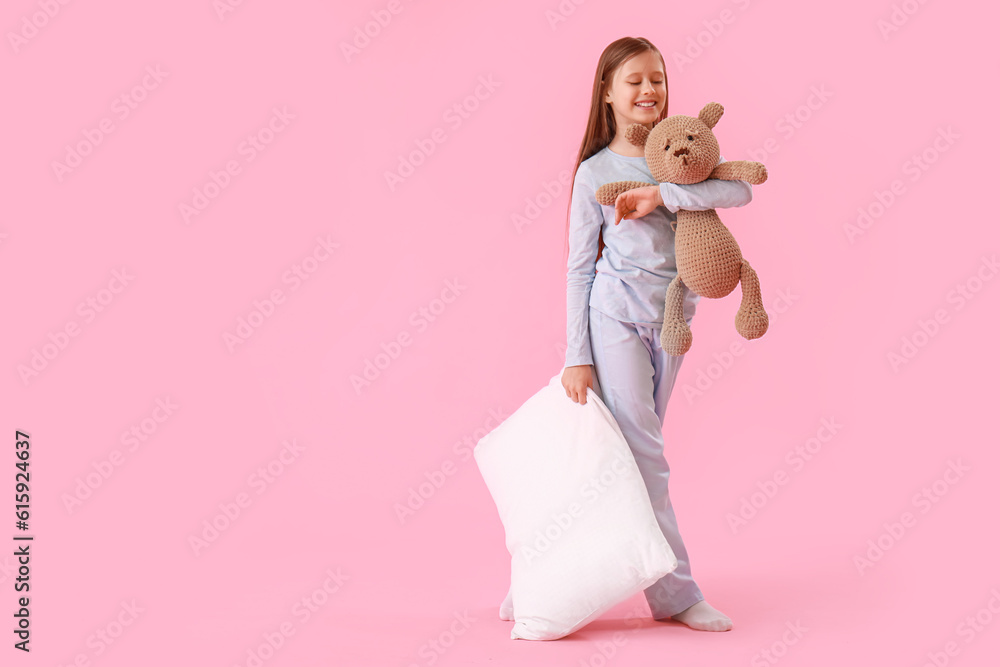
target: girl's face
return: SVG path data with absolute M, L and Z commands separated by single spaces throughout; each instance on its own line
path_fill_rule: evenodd
M 630 123 L 637 123 L 645 125 L 651 129 L 652 124 L 662 111 L 666 102 L 666 77 L 662 63 L 657 55 L 651 51 L 645 51 L 624 62 L 615 72 L 604 101 L 611 104 L 616 123 L 617 133 L 622 134 Z

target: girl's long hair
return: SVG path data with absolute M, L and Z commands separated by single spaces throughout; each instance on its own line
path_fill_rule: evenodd
M 603 101 L 607 88 L 611 85 L 613 76 L 621 64 L 634 56 L 646 51 L 653 51 L 664 64 L 662 53 L 648 40 L 641 37 L 623 37 L 609 44 L 602 53 L 596 69 L 592 91 L 591 105 L 586 129 L 570 182 L 574 184 L 577 171 L 581 163 L 610 144 L 616 133 L 616 126 L 611 105 Z M 669 97 L 668 84 L 666 80 L 666 69 L 664 63 L 665 91 L 665 102 L 663 110 L 654 121 L 654 125 L 667 116 Z M 564 265 L 568 262 L 570 218 L 572 199 L 571 195 L 566 220 L 566 240 Z M 602 234 L 598 236 L 598 258 L 601 257 L 604 245 Z

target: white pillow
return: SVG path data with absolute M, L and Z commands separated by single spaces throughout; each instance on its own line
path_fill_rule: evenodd
M 633 456 L 615 420 L 595 390 L 588 387 L 586 405 L 577 404 L 565 394 L 560 373 L 476 445 L 473 454 L 495 504 L 505 531 L 505 542 L 512 559 L 510 592 L 514 622 L 511 639 L 556 640 L 577 630 L 623 600 L 644 589 L 677 567 L 677 560 L 656 521 L 646 488 Z

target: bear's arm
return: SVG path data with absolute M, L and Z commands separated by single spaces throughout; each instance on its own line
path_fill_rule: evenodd
M 753 161 L 737 160 L 739 161 L 729 161 L 718 164 L 708 178 L 714 179 L 727 180 L 741 180 L 756 185 L 766 182 L 767 176 L 767 171 L 765 166 L 761 163 Z
M 653 183 L 633 181 L 619 181 L 605 184 L 599 187 L 595 194 L 598 202 L 603 205 L 614 206 L 616 200 L 619 194 L 629 190 L 657 185 L 657 183 Z

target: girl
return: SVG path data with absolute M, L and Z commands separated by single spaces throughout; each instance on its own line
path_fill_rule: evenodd
M 667 115 L 668 96 L 664 62 L 659 50 L 646 39 L 626 37 L 611 43 L 601 55 L 595 76 L 589 120 L 578 157 L 567 225 L 567 349 L 562 384 L 571 400 L 584 404 L 595 373 L 602 398 L 621 428 L 643 477 L 658 522 L 679 563 L 678 568 L 643 591 L 655 620 L 671 618 L 698 630 L 721 631 L 732 629 L 731 619 L 707 603 L 692 576 L 688 557 L 668 494 L 669 467 L 664 457 L 662 430 L 666 408 L 683 356 L 670 356 L 659 347 L 666 288 L 677 272 L 674 254 L 674 231 L 669 227 L 679 209 L 696 210 L 742 206 L 752 200 L 751 184 L 741 181 L 710 180 L 690 185 L 664 183 L 621 193 L 612 207 L 598 204 L 595 189 L 612 181 L 634 180 L 656 183 L 645 163 L 643 148 L 630 144 L 623 134 L 630 123 L 641 123 L 650 129 Z M 684 315 L 689 327 L 700 298 L 685 287 Z

